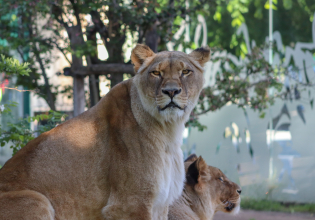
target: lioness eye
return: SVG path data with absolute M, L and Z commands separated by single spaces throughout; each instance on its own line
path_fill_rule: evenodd
M 151 71 L 150 73 L 155 76 L 159 76 L 160 74 L 160 72 L 158 71 Z
M 183 72 L 182 73 L 183 75 L 187 75 L 193 71 L 186 69 L 181 71 Z
M 222 182 L 223 182 L 223 178 L 221 177 L 218 179 Z

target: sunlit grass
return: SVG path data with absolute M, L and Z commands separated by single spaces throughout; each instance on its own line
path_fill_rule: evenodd
M 241 205 L 242 209 L 247 209 L 261 211 L 269 211 L 290 212 L 292 213 L 297 212 L 304 212 L 315 213 L 315 204 L 313 203 L 300 204 L 298 203 L 289 203 L 281 202 L 266 200 L 257 200 L 245 198 L 241 200 Z

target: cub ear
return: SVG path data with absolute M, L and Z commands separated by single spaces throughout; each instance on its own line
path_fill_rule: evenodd
M 198 159 L 199 158 L 195 155 L 197 154 L 192 154 L 183 162 L 192 162 Z
M 145 59 L 154 55 L 156 54 L 147 46 L 142 44 L 137 44 L 135 48 L 132 50 L 131 59 L 131 60 L 134 65 L 134 69 L 136 74 L 138 70 L 143 63 L 144 63 Z
M 191 52 L 189 55 L 191 57 L 195 60 L 199 62 L 202 67 L 206 64 L 205 63 L 209 61 L 210 59 L 210 55 L 211 57 L 210 53 L 211 51 L 209 47 L 207 46 L 205 47 L 198 48 Z
M 196 161 L 193 162 L 188 168 L 186 174 L 186 183 L 189 185 L 193 186 L 197 184 L 198 183 L 199 171 L 197 167 Z
M 202 189 L 203 186 L 206 181 L 210 179 L 210 177 L 208 173 L 207 174 L 208 168 L 208 166 L 202 157 L 201 156 L 191 164 L 188 168 L 186 174 L 186 182 L 187 184 L 195 187 L 195 189 L 199 190 Z

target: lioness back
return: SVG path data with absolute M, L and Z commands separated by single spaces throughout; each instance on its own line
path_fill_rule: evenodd
M 132 78 L 121 83 L 116 86 L 92 108 L 77 117 L 70 120 L 43 134 L 31 141 L 6 163 L 0 171 L 0 220 L 25 219 L 104 219 L 108 220 L 123 219 L 145 220 L 150 219 L 167 219 L 168 207 L 181 193 L 185 176 L 182 152 L 180 148 L 184 124 L 198 99 L 203 83 L 203 64 L 209 60 L 210 50 L 206 48 L 198 49 L 187 55 L 181 52 L 163 52 L 155 54 L 147 46 L 139 45 L 133 50 L 131 59 L 135 66 L 136 75 Z
M 202 158 L 193 154 L 185 160 L 186 174 L 186 181 L 184 189 L 180 198 L 177 199 L 170 207 L 168 217 L 169 220 L 198 220 L 207 219 L 211 220 L 216 212 L 219 211 L 236 214 L 240 208 L 240 197 L 241 189 L 237 184 L 231 181 L 216 167 L 208 166 Z

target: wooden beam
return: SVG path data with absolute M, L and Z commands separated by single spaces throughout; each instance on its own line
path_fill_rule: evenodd
M 134 71 L 133 66 L 132 64 L 126 64 L 114 63 L 112 64 L 95 64 L 88 66 L 83 66 L 79 68 L 74 70 L 74 69 L 71 70 L 74 75 L 80 76 L 93 75 L 91 74 L 98 75 L 102 75 L 120 73 L 128 73 L 134 75 Z

